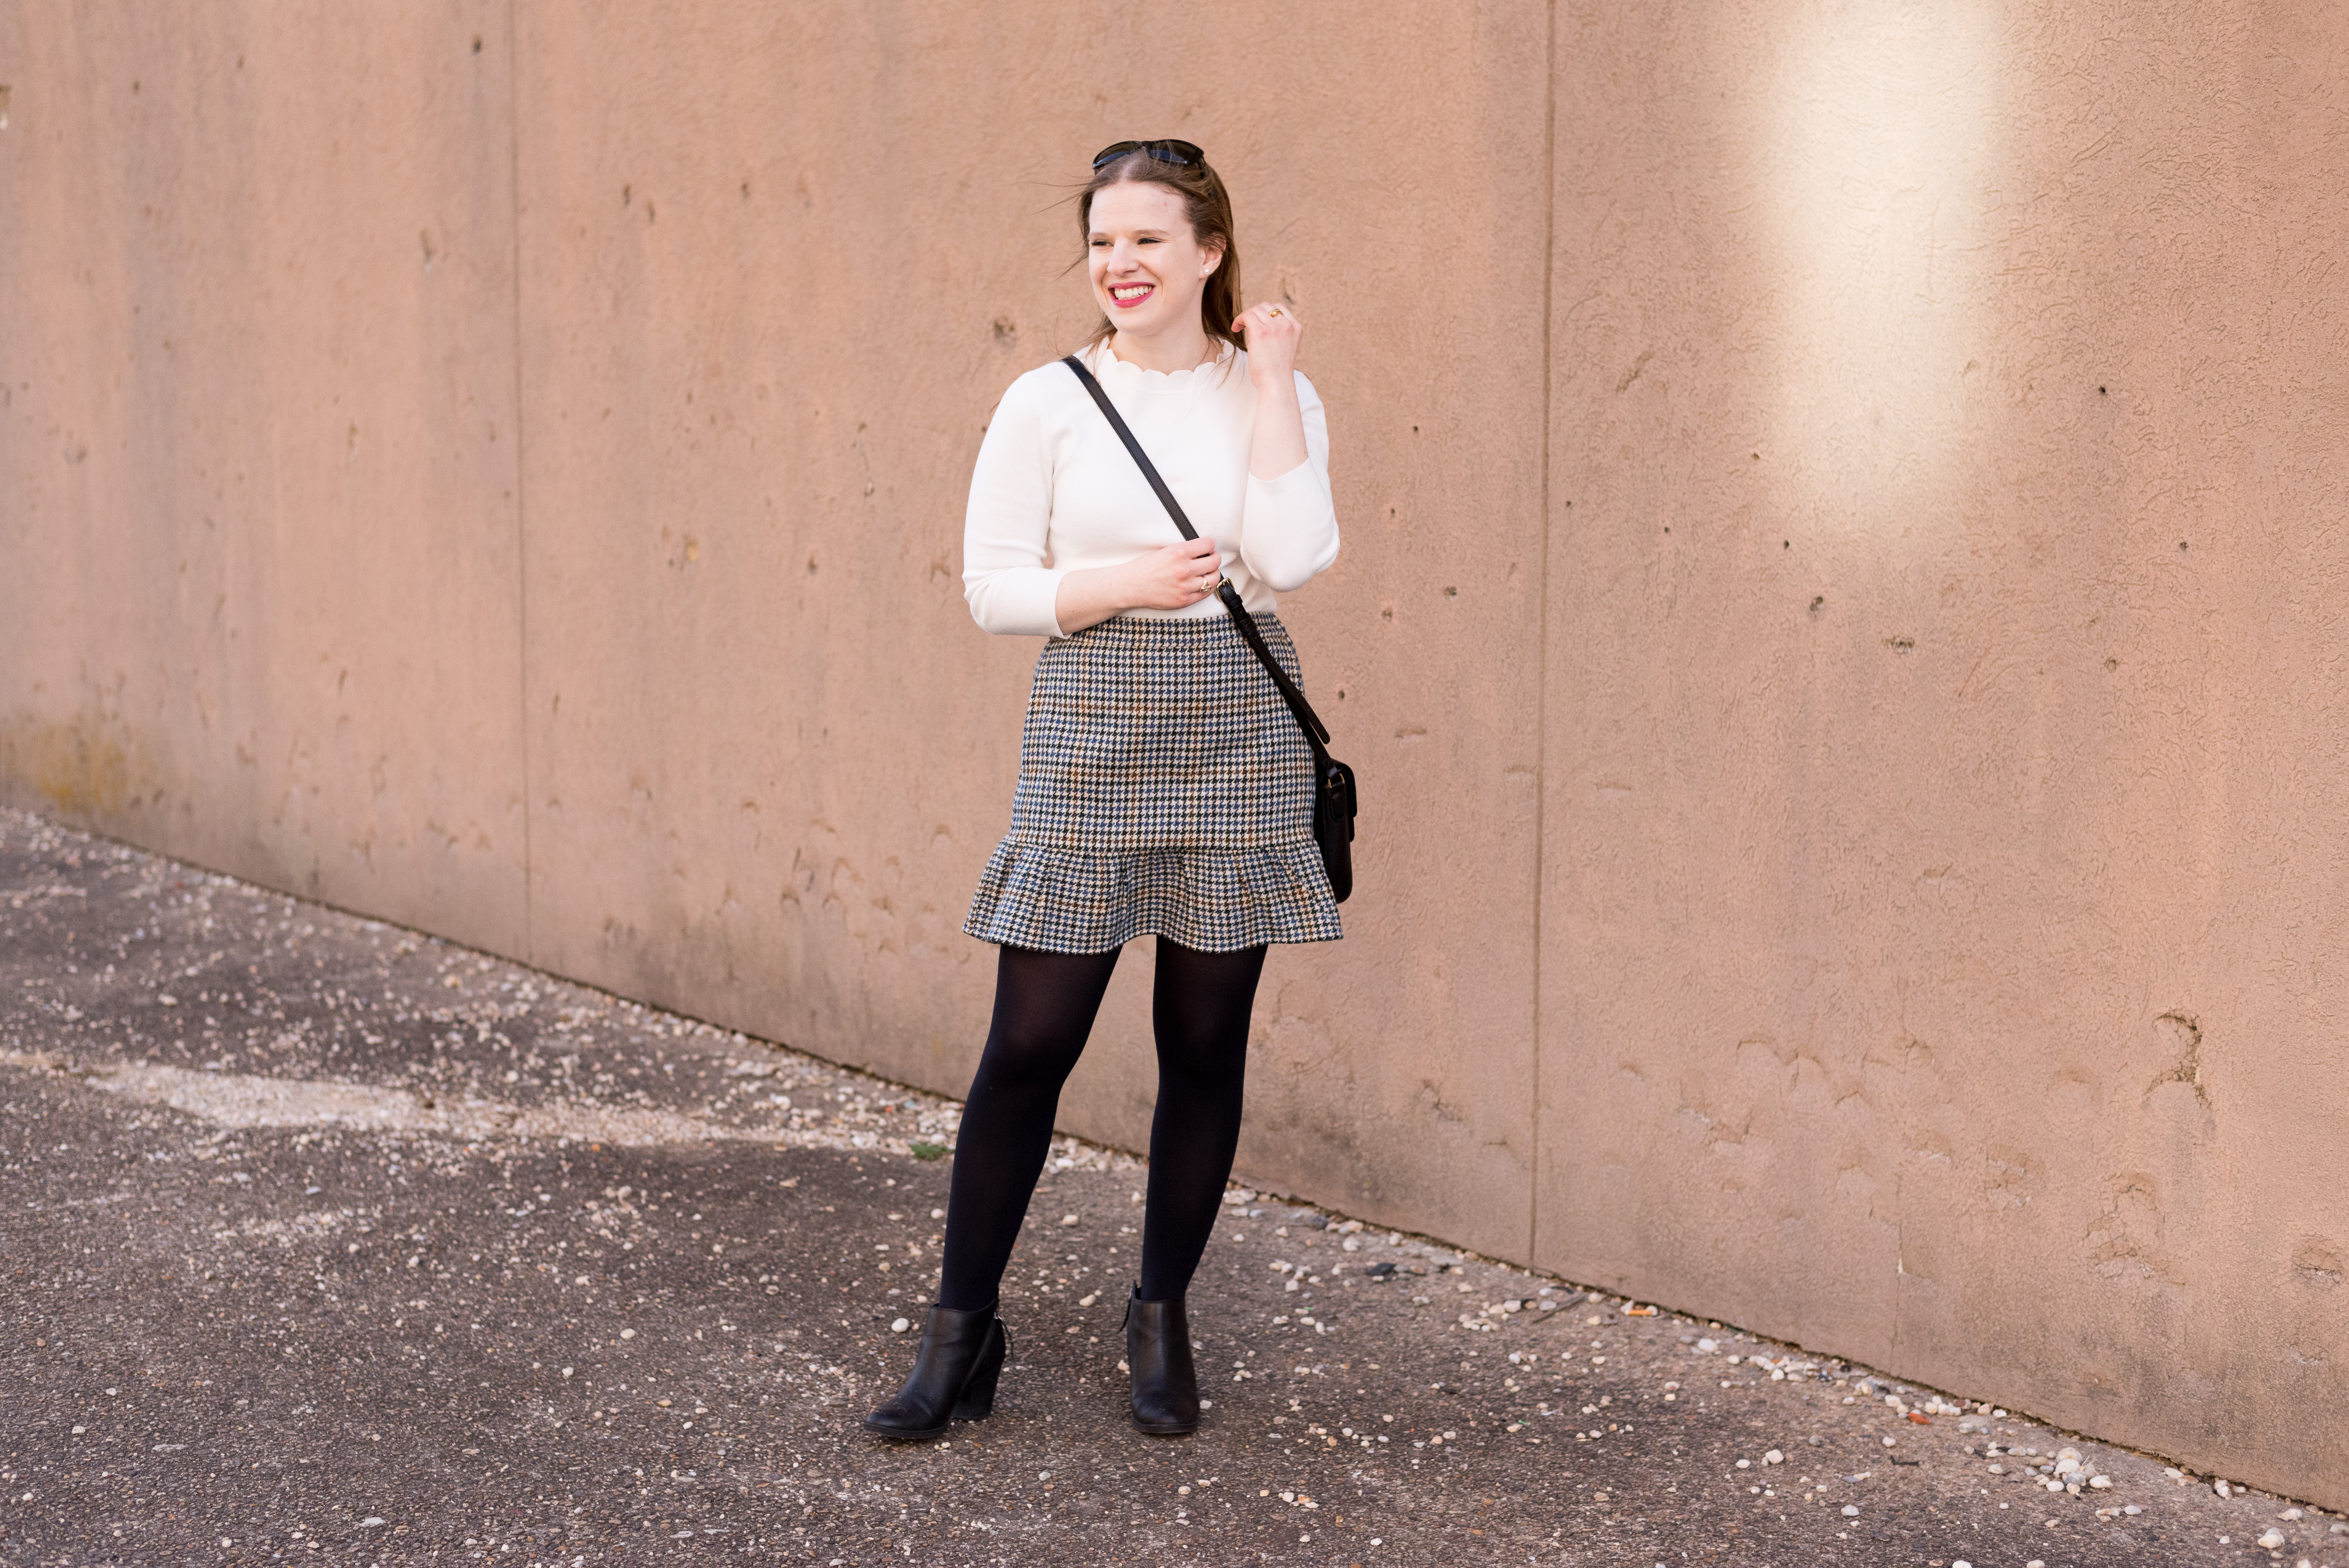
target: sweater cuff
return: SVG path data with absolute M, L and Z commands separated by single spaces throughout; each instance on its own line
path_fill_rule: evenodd
M 1002 573 L 991 585 L 989 611 L 982 619 L 986 630 L 995 634 L 1034 635 L 1057 638 L 1063 635 L 1057 620 L 1057 594 L 1068 569 L 1036 567 Z
M 1328 500 L 1309 459 L 1278 477 L 1268 480 L 1249 475 L 1247 502 L 1248 515 L 1284 519 L 1301 518 L 1317 521 L 1328 509 Z

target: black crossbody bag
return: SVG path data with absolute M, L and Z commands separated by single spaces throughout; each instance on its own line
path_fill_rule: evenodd
M 1313 757 L 1315 785 L 1313 832 L 1335 900 L 1342 903 L 1351 893 L 1351 847 L 1356 812 L 1355 781 L 1351 769 L 1332 758 L 1326 748 L 1330 736 L 1299 689 L 1278 665 L 1233 585 L 1223 578 L 1216 590 L 1233 624 L 1268 674 L 1303 733 Z M 1186 540 L 1198 537 L 1174 497 L 1095 377 L 1076 356 L 1063 359 L 1099 407 Z

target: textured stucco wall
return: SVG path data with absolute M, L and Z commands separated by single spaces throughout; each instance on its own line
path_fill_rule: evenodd
M 1770 4 L 1212 6 L 1172 30 L 1134 5 L 668 6 L 440 0 L 385 7 L 24 4 L 0 10 L 0 786 L 9 799 L 937 1088 L 960 1088 L 983 1030 L 992 955 L 957 933 L 964 898 L 1006 816 L 1031 645 L 978 634 L 958 593 L 962 488 L 994 397 L 1086 325 L 1065 197 L 1092 147 L 1139 131 L 1201 139 L 1237 188 L 1250 294 L 1288 293 L 1310 322 L 1306 366 L 1330 401 L 1345 558 L 1288 606 L 1316 694 L 1366 782 L 1361 882 L 1343 945 L 1275 954 L 1258 1016 L 1245 1171 L 1379 1218 L 1767 1329 L 2337 1504 L 2349 1501 L 2344 1373 L 2349 986 L 2331 940 L 2349 911 L 2341 615 L 2349 317 L 2336 264 L 2349 199 L 2349 20 L 2333 5 Z M 1136 1145 L 1149 1099 L 1146 943 L 1131 954 L 1066 1108 L 1071 1128 Z
M 513 953 L 525 947 L 512 124 L 501 8 L 487 4 L 85 5 L 61 1 L 0 6 L 0 79 L 9 89 L 0 170 L 0 771 L 10 797 L 256 879 Z
M 1552 441 L 1537 1258 L 1986 1394 L 2022 1371 L 2043 1414 L 2330 1496 L 2349 1494 L 2349 1429 L 2313 1415 L 2349 1401 L 2344 925 L 2349 919 L 2349 300 L 2339 268 L 2349 201 L 2349 13 L 2323 5 L 1685 7 L 1685 27 L 1599 7 L 1561 22 Z

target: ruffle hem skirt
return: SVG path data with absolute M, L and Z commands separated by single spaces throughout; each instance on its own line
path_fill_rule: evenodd
M 1026 717 L 1010 828 L 988 861 L 963 929 L 988 943 L 1067 953 L 1108 952 L 1142 934 L 1157 934 L 1202 952 L 1340 939 L 1340 919 L 1312 833 L 1311 752 L 1272 682 L 1225 614 L 1194 618 L 1116 617 L 1047 645 L 1038 663 Z M 1276 615 L 1257 614 L 1257 624 L 1284 670 L 1302 686 L 1294 645 Z

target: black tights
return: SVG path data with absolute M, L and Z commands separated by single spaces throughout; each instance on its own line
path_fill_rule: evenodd
M 954 1157 L 939 1302 L 948 1309 L 973 1311 L 991 1307 L 1049 1149 L 1061 1087 L 1081 1054 L 1119 954 L 1066 954 L 1003 946 L 991 1026 L 961 1122 Z M 1152 1133 L 1139 1288 L 1143 1300 L 1183 1296 L 1209 1238 L 1237 1144 L 1250 1011 L 1266 954 L 1263 945 L 1227 954 L 1194 951 L 1159 937 L 1153 1009 L 1160 1083 Z

